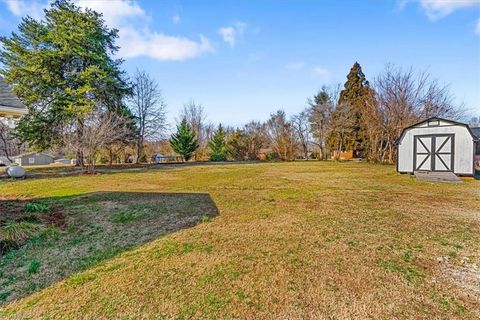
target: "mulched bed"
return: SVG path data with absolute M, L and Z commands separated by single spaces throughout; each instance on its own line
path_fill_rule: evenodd
M 33 216 L 37 218 L 42 225 L 49 226 L 54 226 L 63 230 L 67 227 L 65 215 L 59 206 L 49 206 L 48 212 L 38 213 L 24 212 L 24 208 L 25 204 L 31 202 L 35 202 L 35 200 L 4 200 L 0 199 L 0 227 L 4 226 L 8 221 L 16 221 L 27 220 Z

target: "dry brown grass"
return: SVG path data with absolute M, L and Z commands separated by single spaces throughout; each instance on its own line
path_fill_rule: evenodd
M 181 167 L 168 166 L 163 170 L 122 171 L 90 177 L 60 177 L 12 182 L 0 182 L 0 191 L 11 197 L 38 197 L 81 194 L 94 191 L 179 192 L 209 193 L 221 214 L 208 222 L 176 232 L 124 253 L 93 268 L 74 275 L 40 292 L 5 307 L 0 313 L 7 318 L 36 318 L 147 319 L 151 318 L 180 319 L 194 318 L 249 319 L 347 319 L 357 318 L 386 319 L 474 319 L 480 316 L 480 302 L 477 296 L 444 268 L 474 268 L 480 264 L 480 181 L 466 179 L 464 185 L 418 183 L 411 176 L 395 174 L 393 167 L 359 163 L 295 162 L 296 163 L 213 165 Z

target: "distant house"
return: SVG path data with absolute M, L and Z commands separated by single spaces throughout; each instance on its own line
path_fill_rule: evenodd
M 32 152 L 30 153 L 22 154 L 15 157 L 14 158 L 15 163 L 19 165 L 25 166 L 40 165 L 46 165 L 50 164 L 54 162 L 54 157 L 44 153 L 38 153 Z
M 274 152 L 273 148 L 261 148 L 257 153 L 257 157 L 258 159 L 263 161 L 267 160 L 268 155 Z
M 27 113 L 27 109 L 17 96 L 13 93 L 11 89 L 4 81 L 2 77 L 0 77 L 0 121 L 5 124 L 10 128 L 14 128 L 17 120 L 23 115 Z
M 332 154 L 332 159 L 345 160 L 349 160 L 354 158 L 354 151 L 349 151 L 339 152 L 341 151 L 334 150 Z
M 180 156 L 166 156 L 158 153 L 153 156 L 153 161 L 158 164 L 159 163 L 172 163 L 183 162 L 183 158 Z
M 413 125 L 404 129 L 400 137 L 397 142 L 397 171 L 404 173 L 413 173 L 417 171 L 450 172 L 460 175 L 467 175 L 471 176 L 475 174 L 475 159 L 479 154 L 479 146 L 478 129 L 472 129 L 466 124 L 442 118 L 433 117 Z
M 0 166 L 6 166 L 10 165 L 11 162 L 10 161 L 7 157 L 3 156 L 0 156 Z

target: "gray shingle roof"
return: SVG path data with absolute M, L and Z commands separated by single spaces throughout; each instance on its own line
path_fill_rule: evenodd
M 475 136 L 479 139 L 480 139 L 480 127 L 475 127 L 477 128 L 471 128 L 471 130 Z
M 10 87 L 9 87 L 7 83 L 6 84 L 1 76 L 0 78 L 0 106 L 8 107 L 13 108 L 25 109 L 26 107 L 25 106 L 20 100 L 12 91 Z

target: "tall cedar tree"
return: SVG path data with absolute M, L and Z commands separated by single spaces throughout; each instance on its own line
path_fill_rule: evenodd
M 170 140 L 170 144 L 174 152 L 175 152 L 183 157 L 186 162 L 191 159 L 192 155 L 199 146 L 195 134 L 188 124 L 185 117 L 181 122 L 177 127 L 177 133 L 173 134 Z
M 352 150 L 358 156 L 365 148 L 366 143 L 367 143 L 364 131 L 362 128 L 362 115 L 368 104 L 373 98 L 373 91 L 363 72 L 359 63 L 355 62 L 348 75 L 344 88 L 340 93 L 339 98 L 338 105 L 344 106 L 351 109 L 349 113 L 352 115 L 353 128 L 345 139 L 345 146 L 346 150 Z M 332 115 L 333 119 L 337 116 L 335 112 Z M 332 145 L 337 143 L 330 141 Z
M 227 152 L 227 146 L 225 136 L 225 132 L 221 124 L 220 124 L 214 135 L 212 137 L 208 144 L 211 154 L 210 160 L 213 161 L 224 161 L 226 160 Z
M 28 107 L 28 114 L 23 117 L 17 127 L 17 137 L 39 150 L 55 147 L 62 143 L 62 138 L 65 128 L 74 125 L 78 141 L 82 140 L 84 120 L 96 110 L 105 110 L 116 111 L 123 115 L 131 116 L 122 103 L 123 97 L 131 91 L 124 74 L 119 68 L 123 60 L 114 58 L 114 53 L 119 49 L 115 45 L 117 30 L 107 28 L 101 14 L 89 9 L 84 10 L 67 0 L 57 0 L 51 4 L 50 8 L 45 10 L 45 19 L 40 21 L 35 20 L 30 17 L 23 18 L 18 28 L 18 33 L 14 33 L 9 37 L 0 37 L 3 50 L 0 54 L 0 62 L 6 67 L 0 71 L 5 77 L 5 81 L 13 85 L 13 90 Z M 81 150 L 77 152 L 77 164 L 83 165 L 83 156 Z

